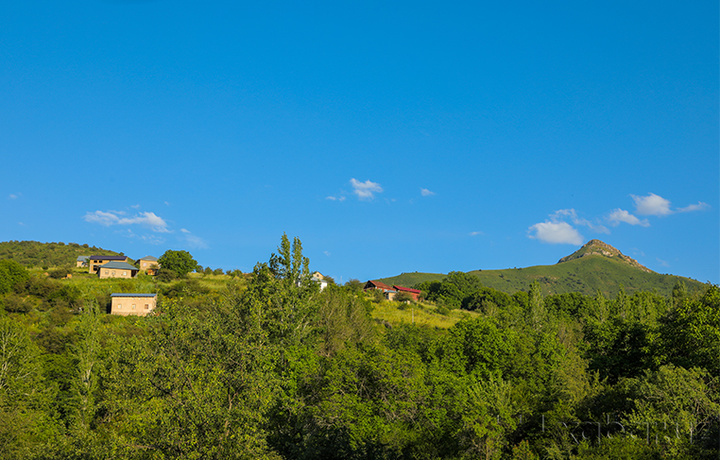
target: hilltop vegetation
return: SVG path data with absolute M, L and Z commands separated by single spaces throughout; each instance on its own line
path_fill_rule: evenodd
M 86 244 L 68 243 L 58 242 L 44 243 L 33 241 L 10 241 L 6 242 L 0 242 L 0 259 L 13 260 L 25 266 L 30 267 L 74 266 L 78 256 L 103 255 L 122 255 L 124 254 L 107 250 Z

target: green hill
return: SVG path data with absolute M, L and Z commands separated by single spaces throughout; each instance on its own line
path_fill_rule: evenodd
M 6 242 L 0 242 L 0 260 L 5 259 L 13 260 L 27 267 L 73 266 L 75 266 L 76 262 L 78 256 L 105 255 L 125 255 L 123 254 L 84 244 L 56 242 L 44 243 L 33 241 L 8 241 Z
M 434 281 L 443 279 L 446 275 L 445 274 L 427 273 L 413 272 L 411 273 L 403 273 L 397 276 L 380 279 L 378 280 L 389 285 L 398 285 L 408 287 L 410 287 L 426 281 Z
M 703 289 L 704 284 L 692 279 L 678 276 L 660 274 L 653 272 L 611 246 L 598 240 L 592 240 L 574 253 L 563 258 L 556 264 L 497 270 L 478 270 L 467 272 L 480 278 L 483 285 L 511 294 L 526 289 L 534 280 L 540 284 L 545 294 L 555 294 L 575 292 L 591 295 L 599 291 L 607 296 L 614 297 L 622 287 L 628 295 L 638 291 L 655 291 L 663 295 L 669 295 L 676 284 L 682 280 L 690 291 Z M 404 274 L 379 280 L 385 283 L 412 286 L 423 281 L 441 280 L 446 275 L 427 273 Z

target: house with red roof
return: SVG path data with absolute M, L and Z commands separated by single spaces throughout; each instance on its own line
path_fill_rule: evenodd
M 413 301 L 414 301 L 418 302 L 421 291 L 416 289 L 409 288 L 401 286 L 393 285 L 393 288 L 398 292 L 404 292 L 408 294 L 412 297 Z
M 419 290 L 396 285 L 391 286 L 379 281 L 373 280 L 368 280 L 364 287 L 364 291 L 375 290 L 379 290 L 383 292 L 386 299 L 391 300 L 400 292 L 404 292 L 410 295 L 414 301 L 418 301 L 421 291 Z

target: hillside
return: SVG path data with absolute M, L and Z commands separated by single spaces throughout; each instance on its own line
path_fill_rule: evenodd
M 629 294 L 639 291 L 656 291 L 663 295 L 669 295 L 676 283 L 683 281 L 690 291 L 703 289 L 704 284 L 692 279 L 678 276 L 660 274 L 653 272 L 611 246 L 598 240 L 592 240 L 577 251 L 563 258 L 556 264 L 497 270 L 476 270 L 469 273 L 479 277 L 483 285 L 511 294 L 526 289 L 534 280 L 541 284 L 544 294 L 553 294 L 576 292 L 592 295 L 599 291 L 607 296 L 614 297 L 619 291 L 621 287 Z M 386 283 L 411 286 L 419 282 L 442 279 L 445 275 L 426 273 L 409 273 L 379 280 Z
M 103 255 L 122 255 L 124 254 L 84 244 L 56 242 L 44 243 L 33 241 L 9 241 L 5 242 L 0 242 L 0 260 L 5 259 L 13 260 L 27 267 L 73 266 L 74 266 L 78 256 Z

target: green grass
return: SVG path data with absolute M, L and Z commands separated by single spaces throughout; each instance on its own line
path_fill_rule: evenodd
M 413 272 L 411 273 L 405 273 L 392 277 L 379 279 L 377 280 L 389 285 L 398 285 L 406 287 L 410 287 L 426 281 L 442 280 L 446 275 L 442 274 L 428 273 Z
M 408 324 L 413 324 L 426 327 L 444 329 L 448 329 L 462 319 L 478 316 L 478 313 L 459 310 L 452 310 L 446 315 L 437 312 L 435 306 L 427 304 L 401 304 L 397 302 L 388 301 L 384 301 L 375 305 L 371 314 L 374 319 L 379 322 L 386 322 L 391 325 Z

